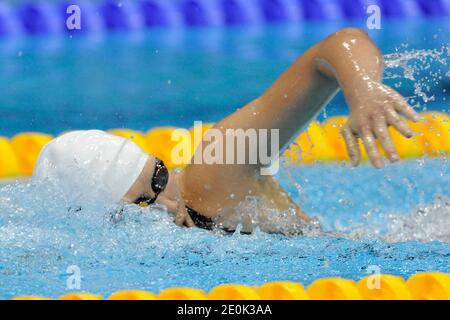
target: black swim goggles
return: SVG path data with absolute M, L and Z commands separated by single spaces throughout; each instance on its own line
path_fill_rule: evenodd
M 156 158 L 155 163 L 155 168 L 154 173 L 151 180 L 151 188 L 155 194 L 153 198 L 139 197 L 135 202 L 135 204 L 145 207 L 155 203 L 160 193 L 164 191 L 167 185 L 169 177 L 169 172 L 167 168 L 164 164 L 162 160 Z

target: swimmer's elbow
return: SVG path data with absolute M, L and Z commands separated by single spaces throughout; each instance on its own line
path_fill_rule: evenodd
M 367 33 L 363 29 L 349 27 L 341 29 L 332 34 L 328 37 L 319 45 L 318 56 L 341 55 L 340 53 L 351 51 L 354 51 L 355 49 L 367 46 L 376 48 L 376 46 L 371 39 Z
M 378 65 L 384 65 L 383 57 L 380 51 L 364 30 L 356 28 L 344 28 L 334 33 L 320 43 L 318 46 L 315 57 L 315 66 L 320 73 L 330 78 L 336 78 L 339 71 L 347 72 L 351 68 L 350 61 L 353 65 L 355 61 L 363 62 L 364 65 L 368 61 L 376 61 Z
M 347 27 L 339 30 L 332 34 L 330 37 L 347 37 L 349 36 L 354 37 L 365 38 L 369 38 L 368 34 L 363 29 L 352 27 Z

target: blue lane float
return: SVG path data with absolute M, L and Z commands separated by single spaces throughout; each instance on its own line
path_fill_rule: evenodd
M 46 18 L 45 13 L 43 6 L 35 5 L 31 4 L 27 4 L 17 8 L 17 14 L 22 26 L 27 33 L 33 35 L 40 34 L 44 34 L 50 31 L 49 29 L 47 16 Z
M 123 5 L 119 5 L 114 1 L 107 1 L 101 5 L 100 10 L 102 14 L 106 28 L 110 30 L 124 30 L 130 28 L 128 17 L 125 12 Z
M 80 9 L 81 15 L 81 28 L 78 30 L 71 30 L 64 26 L 69 14 L 73 14 L 71 10 L 67 10 L 74 4 L 71 2 L 64 2 L 58 6 L 58 18 L 64 25 L 63 27 L 66 33 L 71 33 L 78 32 L 76 33 L 92 32 L 96 32 L 103 30 L 103 19 L 97 14 L 97 7 L 85 0 L 78 0 L 76 2 Z
M 146 27 L 151 27 L 166 26 L 169 24 L 168 19 L 166 13 L 163 9 L 158 3 L 154 1 L 150 1 L 146 0 L 147 1 L 142 1 L 140 6 L 144 21 Z
M 190 1 L 184 1 L 180 3 L 184 18 L 185 23 L 190 26 L 208 26 L 208 19 L 206 14 L 205 7 L 198 1 L 188 0 Z
M 275 23 L 308 20 L 317 20 L 321 21 L 334 20 L 360 20 L 366 18 L 368 5 L 379 5 L 382 15 L 389 18 L 416 17 L 437 17 L 450 16 L 450 0 L 290 0 L 138 0 L 134 1 L 126 0 L 103 0 L 96 3 L 84 0 L 75 0 L 62 4 L 47 0 L 40 1 L 29 1 L 19 5 L 7 4 L 0 4 L 0 37 L 13 36 L 17 34 L 41 35 L 67 32 L 66 21 L 68 14 L 66 10 L 69 5 L 76 5 L 80 7 L 82 26 L 80 32 L 115 31 L 161 27 L 196 27 Z
M 419 3 L 421 10 L 428 16 L 444 16 L 448 14 L 446 5 L 445 1 L 436 1 L 424 0 L 420 0 Z
M 0 4 L 0 36 L 4 36 L 9 34 L 10 32 L 10 28 L 8 24 L 8 18 L 10 18 L 10 16 L 7 12 L 6 10 L 8 9 L 2 4 Z
M 261 0 L 261 8 L 265 18 L 267 22 L 277 22 L 286 21 L 287 19 L 285 9 L 281 1 L 277 0 Z

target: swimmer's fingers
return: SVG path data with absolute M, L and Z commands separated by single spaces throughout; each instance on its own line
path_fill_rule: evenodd
M 177 215 L 174 222 L 175 222 L 176 225 L 180 227 L 187 226 L 187 217 L 183 215 Z
M 413 132 L 404 119 L 400 117 L 396 110 L 395 111 L 393 107 L 388 107 L 386 110 L 386 117 L 388 124 L 392 126 L 397 130 L 403 135 L 408 138 L 410 138 L 413 136 Z
M 184 226 L 185 218 L 185 216 L 181 214 L 177 214 L 176 218 L 175 216 L 175 220 L 174 222 L 177 226 L 181 227 Z
M 189 215 L 190 214 L 187 214 L 184 225 L 185 226 L 189 228 L 194 227 L 195 225 L 192 219 Z
M 393 105 L 394 105 L 395 110 L 404 116 L 409 120 L 416 122 L 420 121 L 421 120 L 421 116 L 412 108 L 400 94 L 394 91 L 392 99 L 394 103 Z
M 394 144 L 388 130 L 386 117 L 382 115 L 379 115 L 374 118 L 373 123 L 373 130 L 377 139 L 379 140 L 382 146 L 385 151 L 387 156 L 391 162 L 399 161 L 399 157 Z
M 353 166 L 357 166 L 359 164 L 360 160 L 360 152 L 357 138 L 353 133 L 349 126 L 346 123 L 341 130 L 341 133 L 345 141 L 347 149 L 351 162 Z
M 377 148 L 376 141 L 374 136 L 370 127 L 366 126 L 365 126 L 361 129 L 361 133 L 360 135 L 363 141 L 364 146 L 366 150 L 368 156 L 372 164 L 377 168 L 382 168 L 384 165 L 384 163 Z
M 178 213 L 175 219 L 175 224 L 180 227 L 186 226 L 187 227 L 193 227 L 194 225 L 194 224 L 191 218 L 187 212 L 186 209 L 182 208 Z

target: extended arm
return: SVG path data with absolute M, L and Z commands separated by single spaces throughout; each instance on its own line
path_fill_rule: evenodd
M 341 87 L 351 111 L 348 121 L 342 129 L 352 163 L 356 165 L 361 160 L 357 139 L 361 137 L 372 163 L 377 167 L 382 167 L 383 161 L 376 146 L 376 138 L 380 141 L 391 161 L 395 161 L 398 157 L 387 129 L 390 124 L 407 137 L 413 134 L 400 114 L 417 121 L 418 116 L 397 92 L 381 83 L 383 70 L 383 58 L 376 46 L 364 32 L 357 29 L 348 28 L 339 31 L 309 49 L 290 66 L 272 85 L 263 95 L 227 117 L 213 126 L 226 136 L 227 129 L 279 129 L 279 153 L 296 138 L 303 127 L 321 110 Z M 272 177 L 265 177 L 260 174 L 260 169 L 266 165 L 261 157 L 256 164 L 191 164 L 183 172 L 183 195 L 187 205 L 211 217 L 224 207 L 232 208 L 249 196 L 264 194 L 266 198 L 275 203 L 280 198 L 291 199 L 287 195 L 280 192 L 280 188 L 270 181 Z M 210 144 L 220 144 L 216 141 L 205 139 L 197 150 L 202 150 Z M 270 136 L 263 142 L 271 147 Z M 249 141 L 246 145 L 247 152 L 251 149 Z M 299 217 L 304 215 L 298 210 Z M 279 208 L 287 207 L 279 204 Z M 270 151 L 272 158 L 274 150 Z
M 417 121 L 421 118 L 406 102 L 401 95 L 391 88 L 382 84 L 383 68 L 383 58 L 376 46 L 365 33 L 354 29 L 346 29 L 343 35 L 325 40 L 318 50 L 315 63 L 319 72 L 336 81 L 342 89 L 351 112 L 348 122 L 342 130 L 351 160 L 354 165 L 359 164 L 360 154 L 357 142 L 357 137 L 361 137 L 370 159 L 376 167 L 384 166 L 374 140 L 378 139 L 390 160 L 395 162 L 399 158 L 387 128 L 390 125 L 394 126 L 398 131 L 407 137 L 412 137 L 412 132 L 406 123 L 398 114 L 402 114 L 411 120 Z
M 293 63 L 273 84 L 262 96 L 222 121 L 217 126 L 221 128 L 263 128 L 280 130 L 280 149 L 283 150 L 299 132 L 327 103 L 341 87 L 351 111 L 348 122 L 342 130 L 353 165 L 359 164 L 360 154 L 356 138 L 361 137 L 372 163 L 377 167 L 381 167 L 383 162 L 376 146 L 376 138 L 380 141 L 391 161 L 397 161 L 398 157 L 387 129 L 390 124 L 409 138 L 413 134 L 399 114 L 416 121 L 420 118 L 408 105 L 401 96 L 391 88 L 382 84 L 383 60 L 381 53 L 365 32 L 358 29 L 346 28 L 335 33 L 311 48 Z

